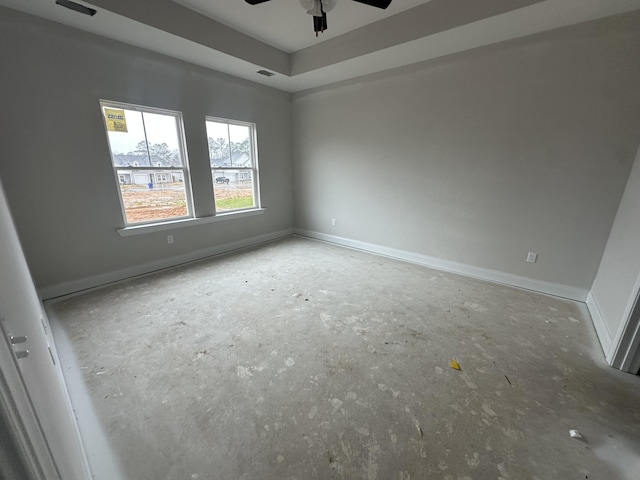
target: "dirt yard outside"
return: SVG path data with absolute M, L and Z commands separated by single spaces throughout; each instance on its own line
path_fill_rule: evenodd
M 128 223 L 148 222 L 155 220 L 164 220 L 177 217 L 182 217 L 188 215 L 184 185 L 179 182 L 150 188 L 139 185 L 121 185 L 124 206 Z M 220 212 L 240 208 L 245 208 L 253 205 L 253 198 L 251 182 L 232 185 L 215 185 L 215 195 L 216 211 Z

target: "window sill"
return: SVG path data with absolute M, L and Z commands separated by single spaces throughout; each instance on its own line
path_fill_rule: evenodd
M 195 218 L 191 218 L 148 224 L 133 226 L 117 229 L 118 234 L 123 237 L 133 236 L 137 235 L 170 230 L 192 226 L 207 224 L 232 219 L 253 216 L 263 214 L 266 210 L 263 208 L 256 208 L 258 209 L 245 210 L 218 214 L 214 216 Z

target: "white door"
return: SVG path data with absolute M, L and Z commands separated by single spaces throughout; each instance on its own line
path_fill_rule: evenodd
M 47 480 L 88 480 L 90 475 L 66 388 L 53 346 L 48 323 L 35 289 L 10 213 L 1 183 L 0 185 L 0 332 L 2 336 L 0 348 L 0 377 L 4 377 L 5 385 L 2 390 L 3 402 L 13 403 L 13 418 L 29 438 L 26 442 L 31 449 L 31 454 L 37 456 L 41 466 L 30 466 L 36 475 Z

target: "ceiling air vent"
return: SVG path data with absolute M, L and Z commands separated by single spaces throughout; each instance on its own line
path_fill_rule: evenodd
M 80 13 L 90 16 L 96 15 L 96 10 L 92 8 L 87 7 L 78 3 L 68 0 L 56 0 L 56 4 L 60 5 Z
M 260 70 L 255 73 L 257 73 L 264 76 L 269 77 L 271 77 L 275 75 L 275 73 L 265 70 Z

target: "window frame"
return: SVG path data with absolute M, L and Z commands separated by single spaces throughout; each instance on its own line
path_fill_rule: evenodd
M 235 125 L 249 128 L 250 152 L 251 167 L 236 167 L 232 166 L 226 167 L 215 167 L 211 165 L 211 156 L 207 147 L 208 157 L 208 163 L 211 171 L 212 189 L 215 215 L 224 215 L 262 209 L 261 202 L 258 160 L 257 147 L 257 128 L 256 123 L 211 116 L 206 115 L 205 118 L 205 128 L 208 121 L 227 124 L 227 135 L 229 142 L 229 149 L 231 144 L 231 138 L 229 125 Z M 216 183 L 214 174 L 214 170 L 221 170 L 250 171 L 252 178 L 253 206 L 248 207 L 217 211 L 215 196 Z
M 109 150 L 111 166 L 113 171 L 124 224 L 124 229 L 167 224 L 172 222 L 195 219 L 195 212 L 189 165 L 186 146 L 186 137 L 182 112 L 169 109 L 134 104 L 123 102 L 100 99 L 99 104 L 104 126 L 104 130 Z M 176 121 L 178 144 L 178 150 L 182 165 L 181 167 L 115 166 L 114 158 L 104 113 L 104 108 L 117 108 L 146 113 L 157 114 L 174 117 Z M 134 171 L 146 171 L 155 175 L 159 171 L 176 171 L 182 173 L 182 183 L 184 187 L 187 214 L 183 216 L 177 216 L 161 219 L 156 219 L 140 222 L 128 222 L 120 179 L 121 172 L 127 172 L 133 182 Z M 145 136 L 144 141 L 148 142 L 145 126 Z

